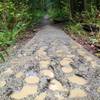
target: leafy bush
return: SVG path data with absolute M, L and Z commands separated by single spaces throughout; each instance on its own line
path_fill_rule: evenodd
M 6 52 L 7 47 L 8 47 L 16 42 L 16 40 L 19 35 L 20 34 L 27 28 L 30 26 L 35 24 L 40 21 L 40 20 L 43 16 L 43 11 L 39 8 L 37 9 L 38 6 L 39 7 L 40 0 L 38 1 L 33 2 L 33 0 L 31 0 L 31 2 L 28 0 L 0 0 L 0 59 L 1 57 L 4 62 L 3 52 L 2 54 L 3 50 L 7 55 L 7 50 Z M 35 9 L 34 7 L 35 5 Z
M 81 23 L 73 23 L 68 25 L 67 24 L 67 29 L 71 32 L 77 35 L 85 35 L 85 32 L 82 27 Z
M 66 20 L 69 18 L 69 13 L 70 13 L 69 9 L 68 2 L 64 0 L 59 0 L 61 1 L 57 0 L 51 1 L 53 0 L 51 0 L 49 7 L 48 12 L 50 16 L 53 20 L 61 21 Z
M 96 23 L 97 21 L 96 17 L 97 13 L 97 10 L 95 6 L 92 6 L 90 11 L 87 10 L 83 12 L 82 13 L 81 17 L 83 18 L 83 22 L 86 23 L 90 24 L 88 23 L 92 24 L 90 23 Z

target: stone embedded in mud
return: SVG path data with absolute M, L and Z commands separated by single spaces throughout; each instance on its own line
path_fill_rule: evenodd
M 23 72 L 18 72 L 15 76 L 17 77 L 15 78 L 20 78 L 25 74 Z
M 97 90 L 98 93 L 100 93 L 100 87 L 98 87 Z
M 68 77 L 68 80 L 73 83 L 75 83 L 79 85 L 85 85 L 87 82 L 84 78 L 74 75 L 70 77 Z
M 57 50 L 56 52 L 57 56 L 61 57 L 65 57 L 66 54 L 65 53 L 63 50 Z
M 77 88 L 70 90 L 70 94 L 69 98 L 81 98 L 87 96 L 87 94 L 84 90 Z
M 74 58 L 76 56 L 74 55 L 67 55 L 68 58 Z
M 3 72 L 6 74 L 13 74 L 14 73 L 12 69 L 10 68 L 9 68 L 5 71 Z
M 64 89 L 61 83 L 55 79 L 54 79 L 50 82 L 49 89 L 50 89 L 54 91 L 64 91 Z
M 38 50 L 43 50 L 44 52 L 47 48 L 48 50 L 48 46 L 43 46 Z
M 23 87 L 21 91 L 14 92 L 11 96 L 12 99 L 17 99 L 18 100 L 23 99 L 28 96 L 31 95 L 33 95 L 37 93 L 37 86 L 36 85 L 30 86 L 32 85 L 27 85 Z
M 36 52 L 37 55 L 41 57 L 41 56 L 45 56 L 46 54 L 46 52 L 44 50 L 40 49 Z
M 54 73 L 50 70 L 42 70 L 40 73 L 41 75 L 46 76 L 50 78 L 54 78 Z
M 83 56 L 87 55 L 86 54 L 86 52 L 80 49 L 78 49 L 78 53 Z
M 38 75 L 36 71 L 31 70 L 27 72 L 26 73 L 27 78 L 29 76 L 37 76 Z
M 60 64 L 65 67 L 70 64 L 73 60 L 70 58 L 64 58 L 61 62 L 60 60 Z
M 45 91 L 44 93 L 40 93 L 34 100 L 45 100 L 45 99 L 47 95 L 47 93 Z
M 93 58 L 92 57 L 88 55 L 84 55 L 84 57 L 87 61 L 92 62 L 93 60 Z
M 65 99 L 62 95 L 58 94 L 55 94 L 55 96 L 57 99 L 58 100 L 65 100 Z
M 96 68 L 97 65 L 96 61 L 91 61 L 91 64 L 92 68 Z
M 62 67 L 62 71 L 65 73 L 69 73 L 73 72 L 73 68 L 70 66 L 67 67 L 66 65 L 66 67 Z
M 0 81 L 0 88 L 4 87 L 6 85 L 6 81 Z
M 25 53 L 23 53 L 23 56 L 27 56 L 27 54 Z
M 48 67 L 50 64 L 50 60 L 45 60 L 47 61 L 41 61 L 39 62 L 40 68 L 40 69 L 47 68 L 48 68 Z
M 22 54 L 18 54 L 18 56 L 19 58 L 23 56 Z
M 47 55 L 47 54 L 44 50 L 40 49 L 36 51 L 38 52 L 35 53 L 36 57 L 36 59 L 41 60 L 48 60 L 49 58 Z
M 25 78 L 25 82 L 29 84 L 37 84 L 39 81 L 39 77 L 35 76 L 29 76 Z

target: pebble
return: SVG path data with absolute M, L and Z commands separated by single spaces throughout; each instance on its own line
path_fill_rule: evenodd
M 44 93 L 40 93 L 34 100 L 45 100 L 45 99 L 47 95 L 47 93 L 45 91 Z
M 65 53 L 63 50 L 57 50 L 56 52 L 57 56 L 61 57 L 65 57 L 66 54 Z
M 19 58 L 23 56 L 22 54 L 18 54 L 18 56 Z
M 97 64 L 95 61 L 93 61 L 91 62 L 92 68 L 96 68 Z
M 69 98 L 81 98 L 87 96 L 87 94 L 84 90 L 77 88 L 70 90 L 70 94 Z
M 74 55 L 67 55 L 68 58 L 74 58 L 76 56 Z
M 17 77 L 15 78 L 20 78 L 25 74 L 23 72 L 18 72 L 15 76 Z
M 46 69 L 48 70 L 42 70 L 40 73 L 41 75 L 46 76 L 50 78 L 54 78 L 54 73 L 50 70 Z
M 0 81 L 0 88 L 4 87 L 6 85 L 6 81 Z
M 78 52 L 80 55 L 85 56 L 86 54 L 86 52 L 82 50 L 79 49 Z
M 84 58 L 88 61 L 93 61 L 93 58 L 87 55 L 85 55 Z
M 41 49 L 36 52 L 38 56 L 45 56 L 46 54 L 47 53 L 43 50 Z
M 35 85 L 36 86 L 27 85 L 23 87 L 21 91 L 14 92 L 11 96 L 11 98 L 16 99 L 18 100 L 23 99 L 28 96 L 31 95 L 33 95 L 37 93 L 37 86 Z
M 55 79 L 54 79 L 50 82 L 49 89 L 50 89 L 54 91 L 64 91 L 64 89 L 61 83 Z
M 58 94 L 55 94 L 55 96 L 57 99 L 58 100 L 65 100 L 65 99 L 62 95 Z
M 8 68 L 5 72 L 4 70 L 4 74 L 13 74 L 13 70 L 10 68 Z
M 65 73 L 69 73 L 73 72 L 73 69 L 70 65 L 69 67 L 65 66 L 67 67 L 62 67 L 62 71 Z
M 25 78 L 25 82 L 29 84 L 37 84 L 39 81 L 39 77 L 35 76 L 29 76 Z
M 97 90 L 98 93 L 100 93 L 100 87 L 98 87 Z
M 50 61 L 48 60 L 46 61 L 41 61 L 39 62 L 40 68 L 40 69 L 47 68 L 48 68 L 49 64 L 50 66 Z
M 70 77 L 68 77 L 68 80 L 73 83 L 75 83 L 79 85 L 85 85 L 87 82 L 84 78 L 74 75 Z
M 64 58 L 61 62 L 60 60 L 60 64 L 65 67 L 72 62 L 72 59 L 70 58 Z

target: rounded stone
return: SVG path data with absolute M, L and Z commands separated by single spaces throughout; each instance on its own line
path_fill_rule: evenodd
M 65 100 L 65 99 L 62 95 L 58 94 L 55 94 L 55 96 L 57 99 L 58 100 Z
M 29 84 L 35 84 L 39 82 L 39 77 L 35 76 L 29 76 L 25 78 L 25 82 Z
M 85 56 L 85 59 L 88 61 L 92 61 L 93 59 L 93 58 L 89 56 Z
M 98 93 L 100 93 L 100 87 L 98 87 L 97 90 Z
M 15 76 L 17 77 L 15 78 L 20 78 L 25 74 L 23 72 L 18 72 Z
M 48 57 L 46 52 L 43 50 L 38 50 L 36 53 L 36 59 L 41 60 L 46 60 L 50 58 Z
M 23 99 L 28 96 L 31 95 L 33 95 L 37 93 L 37 86 L 35 85 L 36 86 L 27 85 L 23 87 L 21 91 L 14 92 L 11 96 L 11 98 L 16 99 L 18 100 Z
M 6 74 L 13 74 L 13 70 L 10 68 L 9 68 L 5 71 L 3 72 Z
M 46 52 L 45 51 L 40 49 L 40 50 L 37 51 L 36 54 L 41 57 L 41 56 L 45 56 L 46 54 Z
M 79 49 L 78 52 L 80 55 L 85 56 L 86 55 L 86 51 L 85 53 L 84 51 Z
M 54 78 L 54 73 L 50 70 L 42 70 L 40 73 L 41 75 L 46 76 L 50 78 Z
M 70 77 L 68 77 L 68 80 L 73 83 L 75 83 L 79 85 L 85 85 L 87 82 L 84 78 L 74 75 Z
M 53 79 L 50 84 L 49 86 L 49 90 L 50 89 L 54 91 L 64 91 L 64 89 L 61 83 L 55 79 Z
M 73 72 L 73 68 L 70 66 L 68 67 L 62 67 L 62 71 L 65 73 L 69 73 Z
M 22 54 L 18 54 L 18 56 L 19 58 L 23 56 Z
M 6 81 L 0 81 L 0 88 L 4 87 L 6 85 Z
M 57 50 L 56 52 L 57 56 L 61 57 L 65 57 L 66 54 L 65 53 L 63 50 Z
M 47 95 L 45 91 L 44 93 L 40 93 L 34 100 L 45 100 L 45 99 Z
M 68 58 L 74 58 L 76 56 L 74 55 L 67 55 Z
M 61 93 L 57 92 L 53 95 L 58 99 L 56 100 L 65 100 L 64 94 L 63 96 Z M 67 92 L 68 92 L 68 91 L 67 90 Z
M 94 61 L 92 61 L 91 64 L 92 68 L 94 68 L 95 69 L 97 65 L 98 64 Z
M 65 67 L 69 65 L 72 61 L 72 59 L 70 58 L 64 58 L 61 62 L 60 60 L 60 64 Z
M 48 50 L 48 46 L 43 46 L 38 50 L 43 50 L 44 52 L 47 48 Z
M 47 68 L 48 68 L 49 64 L 50 66 L 50 61 L 48 60 L 46 61 L 41 61 L 39 62 L 40 68 L 40 69 Z
M 70 94 L 69 98 L 81 98 L 87 96 L 87 94 L 84 90 L 77 88 L 70 90 Z

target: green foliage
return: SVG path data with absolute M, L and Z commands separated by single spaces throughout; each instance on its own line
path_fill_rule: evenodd
M 15 41 L 17 37 L 17 36 L 19 33 L 20 32 L 24 29 L 25 29 L 25 24 L 17 23 L 19 24 L 15 25 L 11 31 L 7 30 L 5 30 L 1 32 L 0 33 L 0 45 L 1 47 L 5 46 L 6 47 L 14 43 L 15 43 Z
M 81 23 L 73 23 L 71 24 L 70 24 L 66 26 L 69 31 L 77 35 L 77 34 L 81 36 L 81 35 L 85 35 L 85 32 L 82 28 L 82 27 Z
M 4 61 L 5 61 L 5 59 L 3 55 L 4 54 L 0 52 L 0 59 Z
M 89 23 L 96 23 L 97 21 L 96 17 L 97 13 L 97 10 L 95 6 L 91 6 L 91 10 L 89 11 L 87 10 L 82 13 L 82 17 L 84 21 L 82 22 Z
M 17 37 L 27 28 L 32 25 L 34 25 L 39 22 L 40 22 L 41 19 L 44 15 L 44 11 L 42 9 L 42 0 L 41 1 L 39 0 L 0 0 L 0 58 L 4 61 L 4 57 L 2 52 L 1 54 L 2 51 L 6 51 L 7 48 L 8 47 L 16 42 Z M 6 52 L 4 53 L 8 54 Z
M 63 20 L 66 19 L 64 20 L 68 19 L 70 14 L 68 13 L 70 13 L 68 3 L 68 1 L 64 0 L 51 0 L 50 3 L 48 12 L 50 16 L 53 20 L 59 20 L 57 21 L 62 20 Z

